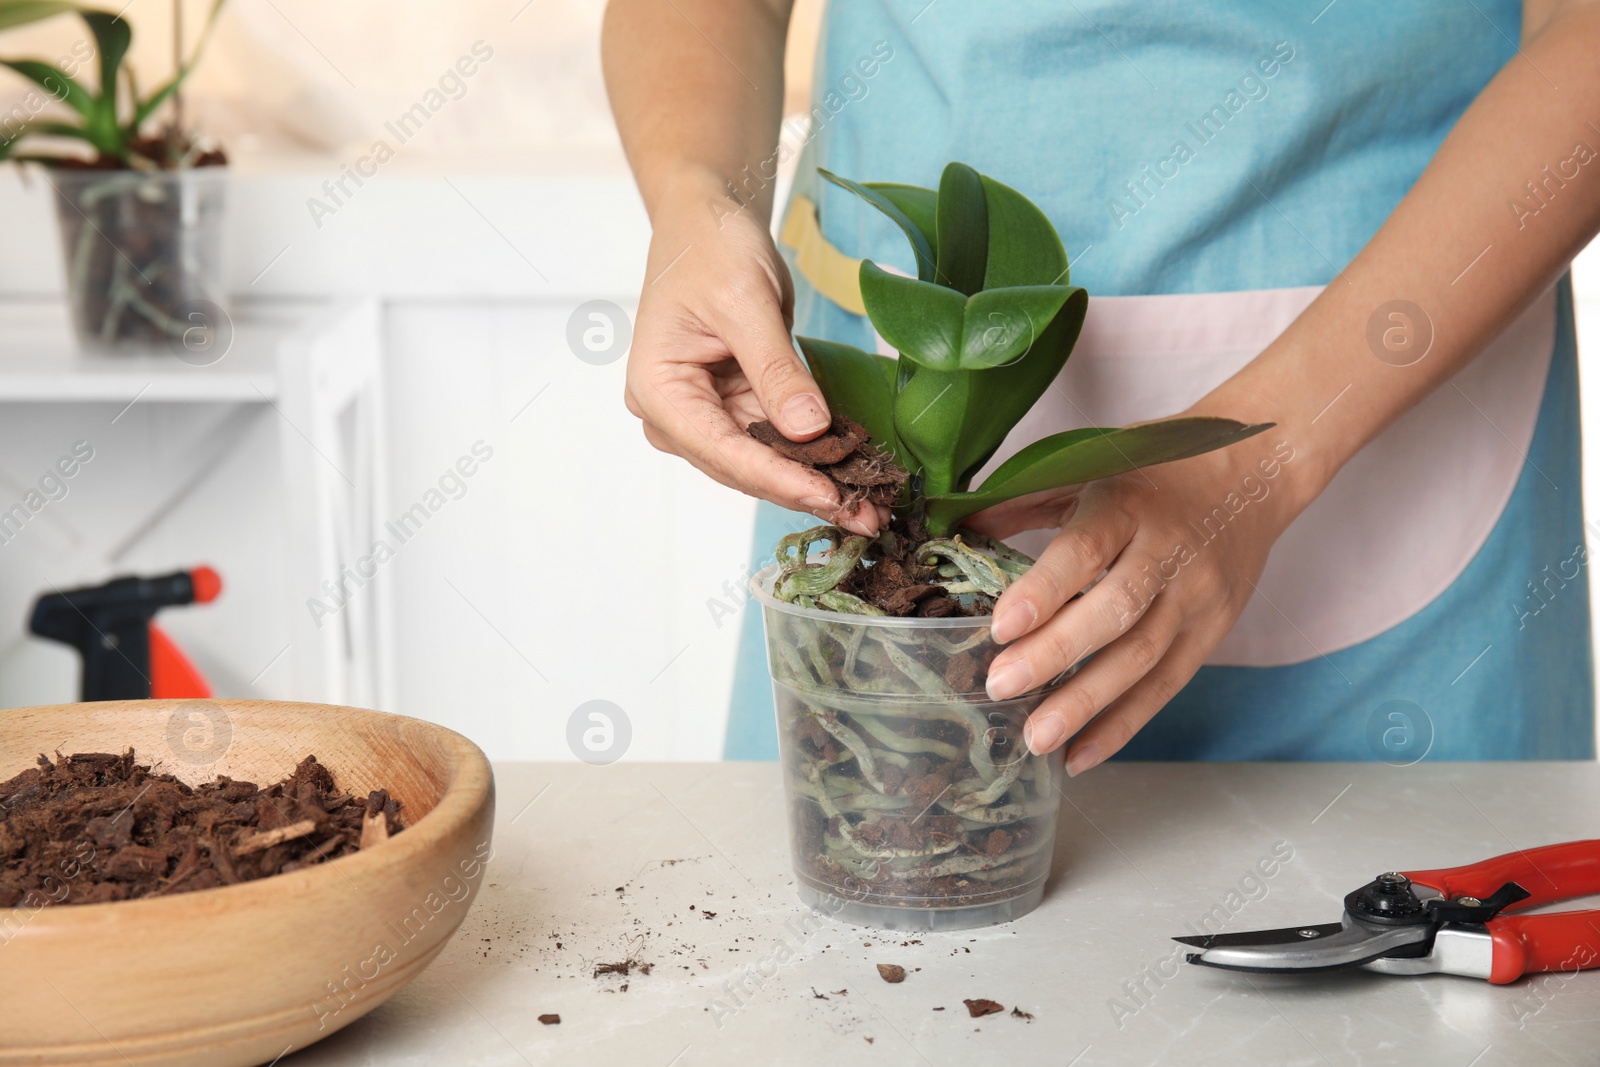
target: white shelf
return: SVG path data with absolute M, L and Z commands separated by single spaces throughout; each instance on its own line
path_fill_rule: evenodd
M 63 303 L 44 300 L 0 301 L 0 402 L 130 402 L 137 397 L 141 402 L 268 402 L 280 395 L 276 366 L 279 345 L 303 320 L 295 316 L 252 310 L 233 313 L 234 341 L 223 358 L 210 366 L 194 366 L 170 354 L 113 355 L 80 351 L 71 333 Z

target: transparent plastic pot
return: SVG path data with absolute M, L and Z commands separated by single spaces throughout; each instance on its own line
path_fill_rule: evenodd
M 213 337 L 218 330 L 231 330 L 222 293 L 222 231 L 225 212 L 227 172 L 222 166 L 157 172 L 55 169 L 49 174 L 55 190 L 71 321 L 81 347 L 102 350 L 167 350 L 182 357 L 194 353 L 221 356 Z
M 1009 921 L 1031 911 L 1041 901 L 1054 850 L 1062 773 L 1062 749 L 1042 757 L 1029 754 L 1021 734 L 1028 715 L 1067 677 L 1017 699 L 992 702 L 984 692 L 987 668 L 1001 648 L 990 637 L 988 616 L 928 619 L 854 615 L 807 608 L 777 600 L 771 592 L 778 570 L 774 564 L 752 578 L 751 588 L 763 608 L 789 817 L 791 850 L 802 902 L 843 921 L 892 931 L 962 930 Z

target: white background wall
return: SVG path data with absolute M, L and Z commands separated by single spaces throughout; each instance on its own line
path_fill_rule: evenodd
M 245 308 L 343 294 L 381 297 L 388 392 L 391 508 L 402 512 L 479 439 L 495 448 L 495 456 L 380 574 L 396 604 L 396 709 L 459 728 L 497 758 L 568 758 L 564 723 L 577 704 L 600 697 L 621 705 L 633 721 L 632 759 L 708 759 L 720 753 L 738 619 L 716 620 L 706 604 L 737 580 L 746 559 L 752 504 L 649 448 L 621 404 L 623 364 L 586 365 L 566 345 L 567 319 L 583 301 L 608 298 L 632 310 L 648 231 L 607 120 L 598 72 L 595 0 L 535 4 L 387 5 L 244 0 L 233 6 L 195 104 L 230 141 L 240 178 L 233 191 L 231 287 Z M 111 425 L 114 406 L 0 405 L 0 496 L 16 497 L 77 436 L 104 442 L 94 463 L 26 538 L 0 550 L 0 706 L 68 700 L 76 689 L 72 654 L 22 637 L 21 614 L 43 575 L 62 585 L 109 576 L 95 551 L 219 418 L 253 418 L 231 456 L 116 559 L 118 569 L 150 572 L 208 560 L 222 569 L 229 588 L 218 603 L 162 617 L 226 695 L 297 696 L 273 659 L 305 622 L 305 600 L 318 590 L 288 588 L 282 561 L 284 536 L 272 414 L 146 406 Z M 451 62 L 477 39 L 492 41 L 497 57 L 381 174 L 318 226 L 305 205 Z M 51 299 L 59 290 L 59 267 L 49 197 L 0 170 L 0 301 Z M 1600 252 L 1579 270 L 1581 343 L 1600 352 Z M 137 0 L 129 15 L 151 40 L 164 39 L 163 5 Z M 1600 501 L 1600 432 L 1590 429 L 1586 499 Z M 1600 409 L 1600 375 L 1584 377 L 1586 422 Z M 71 25 L 30 32 L 52 47 Z M 161 54 L 145 40 L 141 62 L 159 63 Z M 385 46 L 362 46 L 377 26 Z
M 738 577 L 746 559 L 753 505 L 647 446 L 621 402 L 624 363 L 590 366 L 568 349 L 567 321 L 579 303 L 601 297 L 631 308 L 647 232 L 642 210 L 625 178 L 614 168 L 589 178 L 452 179 L 494 223 L 497 234 L 438 175 L 399 176 L 315 231 L 301 203 L 321 174 L 243 178 L 234 212 L 235 282 L 240 292 L 286 241 L 292 248 L 254 287 L 279 296 L 387 291 L 383 321 L 388 397 L 391 513 L 400 515 L 480 440 L 495 455 L 380 573 L 396 603 L 396 709 L 457 727 L 498 757 L 566 757 L 565 718 L 584 700 L 610 699 L 630 714 L 638 758 L 715 758 L 720 751 L 737 629 L 736 619 L 715 620 L 705 603 Z M 0 405 L 0 464 L 18 494 L 53 457 L 52 448 L 87 435 L 105 443 L 66 499 L 44 511 L 51 528 L 31 528 L 3 550 L 25 578 L 0 597 L 4 617 L 19 619 L 44 575 L 63 586 L 104 576 L 61 547 L 126 520 L 141 472 L 158 481 L 164 447 L 181 448 L 218 416 L 255 419 L 239 451 L 119 560 L 123 568 L 148 571 L 214 561 L 230 585 L 216 605 L 163 614 L 163 623 L 197 657 L 224 695 L 296 696 L 279 667 L 261 671 L 307 621 L 306 599 L 321 591 L 283 586 L 281 492 L 276 484 L 275 415 L 139 404 L 106 434 L 117 406 Z M 0 290 L 12 297 L 53 295 L 58 271 L 45 192 L 0 175 L 0 211 L 21 222 L 0 253 Z M 75 683 L 70 653 L 15 635 L 0 661 L 0 701 L 11 705 L 69 699 Z M 42 250 L 37 269 L 6 251 Z M 544 265 L 540 280 L 507 241 Z

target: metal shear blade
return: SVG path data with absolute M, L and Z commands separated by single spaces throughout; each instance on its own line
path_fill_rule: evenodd
M 1228 969 L 1255 972 L 1314 972 L 1362 965 L 1424 942 L 1431 932 L 1426 926 L 1388 926 L 1364 922 L 1346 913 L 1341 922 L 1270 930 L 1173 938 L 1179 942 L 1202 950 L 1187 955 L 1187 962 Z

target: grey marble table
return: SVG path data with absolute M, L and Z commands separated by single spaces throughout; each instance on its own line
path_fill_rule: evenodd
M 712 1064 L 1282 1064 L 1437 1064 L 1449 1067 L 1600 1063 L 1600 972 L 1539 976 L 1505 988 L 1456 977 L 1396 978 L 1358 972 L 1288 977 L 1233 974 L 1185 965 L 1170 936 L 1203 926 L 1235 930 L 1337 920 L 1342 895 L 1383 869 L 1451 866 L 1526 846 L 1599 835 L 1600 764 L 1384 764 L 1111 764 L 1067 784 L 1051 889 L 1038 911 L 1006 927 L 957 934 L 890 935 L 811 918 L 795 899 L 777 766 L 756 764 L 499 764 L 495 852 L 478 899 L 454 940 L 427 971 L 383 1007 L 281 1065 L 596 1064 L 660 1067 Z M 649 974 L 593 976 L 596 964 L 631 959 L 650 964 Z M 973 1020 L 961 1003 L 971 997 L 998 1000 L 1008 1011 Z M 873 965 L 895 963 L 911 972 L 901 985 L 885 984 Z

